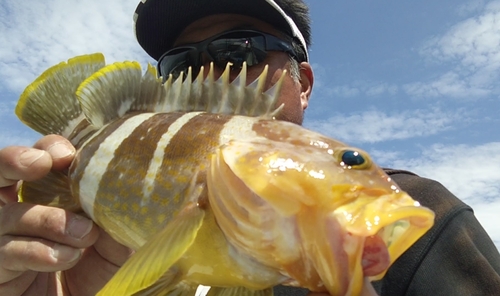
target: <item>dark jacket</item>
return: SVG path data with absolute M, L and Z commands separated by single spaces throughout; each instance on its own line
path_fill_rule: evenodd
M 436 214 L 435 225 L 396 261 L 390 268 L 383 279 L 372 283 L 380 296 L 416 295 L 471 296 L 500 295 L 500 254 L 490 238 L 475 217 L 471 208 L 456 197 L 438 182 L 420 177 L 410 172 L 406 171 L 387 169 L 386 171 L 400 187 L 421 204 L 433 210 Z M 276 296 L 300 296 L 307 295 L 307 290 L 280 286 L 274 288 Z

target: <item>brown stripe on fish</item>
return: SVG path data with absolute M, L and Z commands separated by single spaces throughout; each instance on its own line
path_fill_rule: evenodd
M 72 171 L 72 185 L 76 188 L 72 191 L 78 193 L 82 207 L 90 217 L 94 219 L 94 200 L 97 194 L 99 183 L 107 168 L 110 161 L 113 159 L 116 149 L 125 138 L 129 136 L 131 131 L 154 114 L 154 113 L 137 114 L 131 115 L 115 121 L 104 127 L 97 133 L 92 136 L 84 145 L 77 157 L 76 167 Z
M 192 181 L 203 186 L 206 180 L 206 174 L 210 161 L 210 157 L 216 148 L 220 145 L 219 140 L 219 136 L 226 124 L 233 116 L 229 115 L 201 113 L 191 119 L 174 135 L 165 149 L 162 163 L 158 174 L 154 184 L 154 188 L 151 196 L 151 200 L 155 205 L 163 210 L 161 214 L 155 218 L 157 223 L 167 223 L 180 209 L 188 197 L 190 186 Z M 192 179 L 197 176 L 197 180 Z
M 82 145 L 89 137 L 93 135 L 93 133 L 96 129 L 95 127 L 90 124 L 88 120 L 84 117 L 85 118 L 81 118 L 81 120 L 72 131 L 68 138 L 71 142 L 77 149 L 82 146 Z
M 80 192 L 80 186 L 83 175 L 90 162 L 92 157 L 96 152 L 99 148 L 102 142 L 108 137 L 117 129 L 122 125 L 122 123 L 128 119 L 128 117 L 125 117 L 120 120 L 115 121 L 104 128 L 95 133 L 89 138 L 85 144 L 85 149 L 81 150 L 78 150 L 74 160 L 70 168 L 69 173 L 71 182 L 71 186 L 73 194 L 80 199 L 80 202 L 85 202 L 90 198 L 87 196 L 83 196 Z
M 113 157 L 109 162 L 99 184 L 94 205 L 94 215 L 98 222 L 105 227 L 111 227 L 110 223 L 124 223 L 128 227 L 133 228 L 135 233 L 141 233 L 147 237 L 147 229 L 152 229 L 153 217 L 161 213 L 155 213 L 156 207 L 150 207 L 150 194 L 144 195 L 143 189 L 149 178 L 155 179 L 158 170 L 150 169 L 154 163 L 163 161 L 163 154 L 158 161 L 157 149 L 165 150 L 163 146 L 168 145 L 170 138 L 177 132 L 172 130 L 174 123 L 184 117 L 194 116 L 189 113 L 158 113 L 145 120 L 134 128 L 128 131 L 128 135 L 119 143 L 114 143 L 109 148 L 116 148 Z M 129 214 L 116 216 L 113 212 L 126 212 Z M 132 221 L 140 221 L 142 225 L 134 225 Z

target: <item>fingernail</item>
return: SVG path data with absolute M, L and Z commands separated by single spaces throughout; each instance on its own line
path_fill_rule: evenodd
M 58 159 L 67 157 L 73 154 L 74 150 L 69 148 L 66 144 L 60 142 L 58 143 L 52 144 L 52 145 L 48 147 L 47 152 L 49 152 L 53 159 Z
M 30 166 L 44 155 L 45 151 L 34 149 L 29 149 L 21 154 L 19 157 L 19 161 L 22 166 L 28 167 Z
M 77 260 L 81 255 L 82 251 L 79 249 L 70 248 L 70 247 L 58 244 L 55 244 L 53 248 L 51 253 L 52 257 L 56 259 L 57 261 L 70 262 Z
M 91 230 L 93 225 L 92 221 L 80 216 L 75 216 L 69 223 L 69 224 L 67 228 L 67 233 L 73 237 L 79 239 L 80 239 L 87 235 Z

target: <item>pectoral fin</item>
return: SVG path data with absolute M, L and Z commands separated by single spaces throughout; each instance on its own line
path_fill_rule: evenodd
M 205 212 L 193 203 L 187 207 L 171 222 L 161 231 L 155 235 L 128 260 L 124 265 L 97 295 L 132 295 L 155 284 L 175 263 L 182 256 L 195 240 L 198 231 L 201 227 Z
M 133 294 L 133 296 L 191 296 L 196 295 L 197 285 L 191 285 L 185 282 L 178 282 L 181 274 L 175 271 L 169 272 L 160 278 L 160 280 L 151 286 L 137 293 Z
M 208 293 L 207 296 L 273 296 L 273 290 L 274 289 L 270 288 L 263 290 L 252 290 L 242 287 L 232 287 L 228 288 L 218 287 L 212 287 Z

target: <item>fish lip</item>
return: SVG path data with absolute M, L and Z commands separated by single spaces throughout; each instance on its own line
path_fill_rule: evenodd
M 408 220 L 410 224 L 416 227 L 429 228 L 433 225 L 434 213 L 426 207 L 421 206 L 419 202 L 414 200 L 406 192 L 393 192 L 375 196 L 373 195 L 374 189 L 360 189 L 358 193 L 356 200 L 346 203 L 334 210 L 334 214 L 338 217 L 340 222 L 346 227 L 347 231 L 355 235 L 366 236 L 376 235 L 380 230 L 393 224 L 401 220 Z M 371 193 L 366 194 L 367 190 Z
M 350 235 L 367 238 L 371 237 L 382 240 L 388 252 L 391 264 L 409 248 L 433 226 L 434 222 L 434 212 L 427 208 L 422 206 L 405 192 L 394 192 L 375 197 L 364 193 L 360 189 L 360 194 L 357 200 L 350 205 L 344 205 L 335 211 L 341 216 L 337 216 Z M 386 269 L 380 273 L 375 275 L 370 275 L 370 280 L 378 280 L 384 276 Z M 351 216 L 346 216 L 349 210 Z

